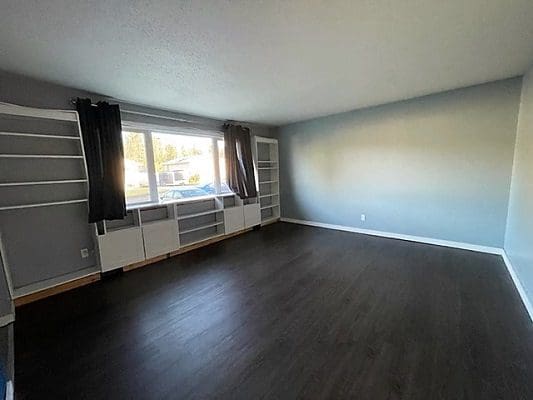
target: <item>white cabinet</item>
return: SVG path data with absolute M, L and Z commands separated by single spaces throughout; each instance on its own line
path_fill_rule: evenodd
M 280 200 L 279 177 L 279 166 L 278 143 L 276 139 L 260 137 L 254 137 L 255 149 L 255 156 L 258 187 L 259 187 L 260 217 L 263 225 L 279 220 L 280 216 Z
M 145 260 L 142 232 L 140 227 L 132 227 L 115 231 L 108 231 L 106 234 L 98 236 L 98 240 L 102 271 L 103 272 L 109 271 L 123 266 Z
M 144 240 L 144 246 L 146 257 L 147 259 L 159 256 L 177 250 L 179 247 L 178 231 L 177 222 L 174 218 L 169 220 L 164 220 L 147 223 L 142 225 L 142 233 Z
M 225 234 L 233 233 L 244 229 L 245 223 L 244 213 L 243 206 L 235 206 L 230 208 L 224 209 L 224 220 Z
M 248 204 L 243 206 L 244 210 L 244 224 L 245 228 L 249 228 L 261 224 L 261 220 L 260 205 L 259 203 L 254 203 L 252 204 Z
M 225 234 L 229 234 L 261 224 L 260 204 L 258 203 L 243 205 L 224 209 L 224 218 Z
M 232 194 L 180 201 L 174 204 L 150 205 L 128 210 L 127 214 L 122 220 L 105 221 L 98 228 L 98 239 L 102 272 L 124 267 L 145 260 L 150 260 L 169 253 L 228 234 L 236 233 L 261 224 L 261 207 L 257 199 L 248 199 L 244 201 Z

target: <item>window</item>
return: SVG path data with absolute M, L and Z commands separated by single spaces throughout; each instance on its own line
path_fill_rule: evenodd
M 139 203 L 151 201 L 148 174 L 146 153 L 145 136 L 143 133 L 133 132 L 122 132 L 123 139 L 125 166 L 125 188 L 127 203 Z
M 217 145 L 218 143 L 218 161 L 219 165 L 220 177 L 221 188 L 220 193 L 231 193 L 231 190 L 227 184 L 226 177 L 225 151 L 224 145 L 224 141 L 222 140 L 218 140 Z
M 224 141 L 216 137 L 207 137 L 145 131 L 139 132 L 129 132 L 123 131 L 126 175 L 126 200 L 129 205 L 138 203 L 155 202 L 167 202 L 183 199 L 231 192 L 225 183 L 221 182 L 221 177 L 225 177 Z

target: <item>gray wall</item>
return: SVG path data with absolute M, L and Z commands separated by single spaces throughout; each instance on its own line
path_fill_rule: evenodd
M 0 255 L 0 317 L 5 315 L 12 314 L 14 307 L 12 303 L 6 278 L 3 267 L 4 269 L 3 261 Z
M 503 247 L 521 83 L 520 77 L 373 108 L 340 114 L 282 127 L 279 132 L 282 216 L 292 218 L 489 246 Z M 366 222 L 361 222 L 361 213 L 366 214 Z
M 517 274 L 528 296 L 529 300 L 533 301 L 533 67 L 524 78 L 519 116 L 511 190 L 508 221 L 505 244 L 505 250 L 510 259 Z
M 0 232 L 4 238 L 12 278 L 15 288 L 57 278 L 87 268 L 96 267 L 96 256 L 94 252 L 94 232 L 87 222 L 87 208 L 83 203 L 59 207 L 29 209 L 11 212 L 0 212 Z M 10 73 L 0 71 L 0 101 L 35 107 L 66 109 L 74 108 L 69 99 L 75 97 L 89 97 L 94 101 L 105 99 L 105 96 L 41 81 Z M 198 128 L 219 128 L 224 122 L 216 120 L 161 110 L 156 110 L 140 106 L 124 104 L 124 108 L 154 114 L 186 119 L 191 122 L 186 125 Z M 135 121 L 159 125 L 179 124 L 169 120 L 128 114 L 127 118 Z M 252 134 L 267 136 L 275 135 L 275 130 L 265 126 L 244 124 L 250 126 Z M 81 248 L 89 248 L 91 255 L 88 259 L 81 259 L 80 252 Z M 2 298 L 7 296 L 0 278 L 0 307 Z M 0 164 L 0 173 L 15 173 L 16 171 L 3 171 Z M 13 143 L 0 143 L 0 146 L 11 146 Z M 72 171 L 55 171 L 63 173 L 75 173 Z

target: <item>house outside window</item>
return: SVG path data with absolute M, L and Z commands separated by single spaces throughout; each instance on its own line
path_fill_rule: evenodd
M 231 192 L 225 182 L 224 142 L 218 135 L 211 137 L 140 130 L 123 130 L 123 138 L 125 165 L 125 183 L 126 200 L 128 205 L 147 203 L 166 202 Z

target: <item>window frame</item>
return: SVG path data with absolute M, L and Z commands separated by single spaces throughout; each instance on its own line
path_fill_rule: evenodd
M 135 202 L 129 203 L 126 195 L 126 202 L 127 208 L 132 208 L 149 204 L 162 204 L 157 184 L 157 175 L 155 165 L 155 159 L 153 143 L 153 134 L 169 134 L 182 136 L 199 137 L 207 137 L 211 139 L 212 151 L 213 156 L 212 161 L 215 194 L 211 196 L 221 195 L 221 179 L 220 175 L 219 142 L 224 140 L 222 133 L 215 131 L 202 131 L 196 134 L 184 130 L 159 127 L 147 127 L 143 124 L 127 123 L 122 123 L 122 132 L 129 132 L 142 134 L 144 139 L 145 159 L 146 157 L 149 192 L 150 199 L 146 201 Z M 184 199 L 175 199 L 164 204 L 183 201 Z M 187 201 L 203 197 L 201 196 L 186 198 Z M 230 194 L 226 192 L 224 195 Z

